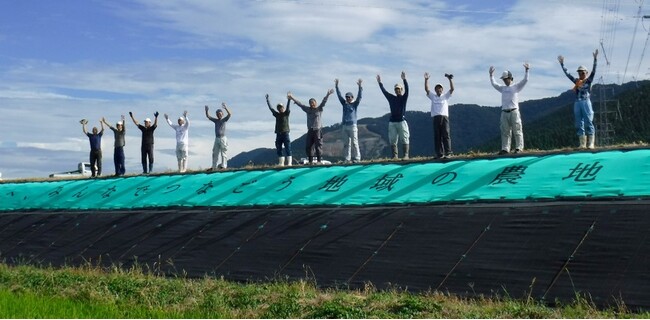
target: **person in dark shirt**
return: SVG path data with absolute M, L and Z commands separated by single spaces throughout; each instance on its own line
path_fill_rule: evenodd
M 269 99 L 269 95 L 266 93 L 266 100 L 268 108 L 276 119 L 275 126 L 276 139 L 275 143 L 278 159 L 278 166 L 285 166 L 285 159 L 287 167 L 292 165 L 292 159 L 289 122 L 291 100 L 287 94 L 288 101 L 287 102 L 286 107 L 280 103 L 276 104 L 277 111 L 272 108 Z M 284 147 L 284 155 L 283 152 L 283 145 Z
M 145 118 L 144 125 L 140 125 L 134 117 L 132 112 L 128 112 L 135 125 L 140 129 L 142 133 L 141 156 L 141 161 L 143 169 L 143 174 L 147 174 L 152 172 L 154 160 L 154 132 L 157 127 L 158 116 L 160 114 L 156 111 L 154 114 L 155 119 L 153 125 L 150 118 Z
M 405 118 L 406 106 L 409 93 L 409 88 L 405 72 L 401 71 L 401 77 L 403 81 L 403 87 L 398 82 L 394 87 L 395 95 L 392 94 L 386 91 L 384 87 L 379 74 L 377 76 L 377 81 L 382 92 L 388 101 L 390 109 L 389 128 L 389 140 L 391 147 L 392 155 L 393 159 L 398 159 L 398 148 L 397 144 L 399 140 L 403 145 L 404 159 L 409 159 L 409 129 L 408 124 Z
M 97 127 L 92 127 L 92 133 L 87 132 L 86 126 L 87 122 L 87 119 L 83 119 L 79 122 L 82 124 L 82 130 L 85 135 L 89 138 L 90 146 L 90 151 L 89 158 L 91 169 L 91 177 L 101 176 L 102 168 L 102 161 L 101 140 L 104 130 L 104 126 L 102 121 L 100 119 L 101 129 L 99 132 Z

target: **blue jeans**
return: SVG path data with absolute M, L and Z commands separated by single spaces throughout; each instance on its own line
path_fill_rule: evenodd
M 123 147 L 115 147 L 114 150 L 114 156 L 115 174 L 119 176 L 120 175 L 124 175 L 125 173 L 125 158 L 124 151 Z
M 276 148 L 278 158 L 279 157 L 283 156 L 282 153 L 282 148 L 284 145 L 284 156 L 288 157 L 292 155 L 291 150 L 291 144 L 290 139 L 289 132 L 281 132 L 276 134 L 275 146 Z
M 574 107 L 575 125 L 578 136 L 587 135 L 594 135 L 595 129 L 593 123 L 593 118 L 594 114 L 590 100 L 584 99 L 586 100 L 575 100 Z

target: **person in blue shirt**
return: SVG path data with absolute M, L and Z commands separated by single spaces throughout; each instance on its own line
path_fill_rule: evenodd
M 347 92 L 344 99 L 339 89 L 339 79 L 335 79 L 335 86 L 337 95 L 342 107 L 342 137 L 344 142 L 344 146 L 343 150 L 346 163 L 351 161 L 355 163 L 361 160 L 358 137 L 357 118 L 357 109 L 360 103 L 362 95 L 362 79 L 358 79 L 357 83 L 358 87 L 358 91 L 356 101 L 352 92 Z
M 91 177 L 93 178 L 101 176 L 102 168 L 102 161 L 101 140 L 104 130 L 104 124 L 100 119 L 101 129 L 99 132 L 97 127 L 92 127 L 92 133 L 87 132 L 86 126 L 88 121 L 85 119 L 83 119 L 79 122 L 82 124 L 82 130 L 85 135 L 89 138 L 90 146 L 90 151 L 89 158 L 91 169 Z
M 579 148 L 595 149 L 595 128 L 593 124 L 593 118 L 594 114 L 590 98 L 590 92 L 596 70 L 598 50 L 593 51 L 593 65 L 591 73 L 583 66 L 579 66 L 577 70 L 578 75 L 577 79 L 567 72 L 567 69 L 564 65 L 564 58 L 562 55 L 558 56 L 558 61 L 562 68 L 564 73 L 574 84 L 573 90 L 576 94 L 576 99 L 574 103 L 574 113 L 576 130 L 579 140 Z

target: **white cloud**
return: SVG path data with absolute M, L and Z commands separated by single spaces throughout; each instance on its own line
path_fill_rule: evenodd
M 95 10 L 110 10 L 116 20 L 110 39 L 124 39 L 125 46 L 107 55 L 96 51 L 95 58 L 72 60 L 54 58 L 57 48 L 50 48 L 53 58 L 29 58 L 11 56 L 0 64 L 0 112 L 12 118 L 0 127 L 0 143 L 36 147 L 49 150 L 87 150 L 87 140 L 83 137 L 78 120 L 86 117 L 96 124 L 103 115 L 112 122 L 132 110 L 140 121 L 157 110 L 175 117 L 188 109 L 192 122 L 191 134 L 192 156 L 190 166 L 209 167 L 213 137 L 213 125 L 205 119 L 203 105 L 209 105 L 212 113 L 225 101 L 233 109 L 233 116 L 228 125 L 231 157 L 240 152 L 273 145 L 273 121 L 263 95 L 270 94 L 272 103 L 286 102 L 286 92 L 291 91 L 304 103 L 312 96 L 320 100 L 338 77 L 342 92 L 356 92 L 356 80 L 362 77 L 364 90 L 359 117 L 378 117 L 388 112 L 388 106 L 377 86 L 375 75 L 380 73 L 385 84 L 391 85 L 399 81 L 399 73 L 406 70 L 411 89 L 408 110 L 428 111 L 430 106 L 423 89 L 423 72 L 431 72 L 433 81 L 448 85 L 443 73 L 453 73 L 456 87 L 452 103 L 497 105 L 500 97 L 489 85 L 487 68 L 493 64 L 499 71 L 510 68 L 519 80 L 523 75 L 523 61 L 531 63 L 531 80 L 520 96 L 525 100 L 557 95 L 570 87 L 556 60 L 557 54 L 564 54 L 570 71 L 581 64 L 591 66 L 591 54 L 603 37 L 602 4 L 590 0 L 562 1 L 558 0 L 538 1 L 526 0 L 498 2 L 446 1 L 284 1 L 280 0 L 218 1 L 143 0 L 133 3 L 113 2 L 93 5 Z M 616 82 L 624 68 L 635 22 L 636 6 L 623 3 L 617 16 L 616 44 L 608 55 L 611 65 L 607 67 L 601 52 L 597 76 L 604 76 L 605 82 Z M 139 132 L 128 119 L 127 158 L 131 166 L 139 167 Z M 173 133 L 161 120 L 156 149 L 174 149 Z M 324 125 L 340 122 L 340 105 L 332 95 L 324 113 Z M 305 132 L 305 114 L 295 106 L 292 115 L 292 137 L 296 138 Z M 160 167 L 176 168 L 174 155 L 161 154 L 156 160 Z M 644 38 L 640 34 L 629 64 L 637 68 Z M 111 159 L 112 134 L 108 131 L 104 141 L 105 159 Z M 647 79 L 648 59 L 640 65 L 640 76 Z M 76 24 L 93 31 L 93 21 L 81 21 Z M 115 52 L 128 58 L 110 59 Z

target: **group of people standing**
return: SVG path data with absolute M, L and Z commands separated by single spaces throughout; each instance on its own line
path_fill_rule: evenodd
M 91 133 L 87 132 L 86 126 L 88 122 L 85 118 L 80 121 L 84 133 L 89 139 L 91 147 L 90 155 L 91 177 L 101 176 L 102 170 L 102 163 L 101 140 L 104 130 L 104 125 L 108 126 L 114 133 L 114 154 L 115 176 L 121 176 L 125 174 L 125 157 L 124 152 L 126 128 L 124 114 L 113 128 L 104 118 L 100 119 L 101 130 L 94 126 Z M 231 112 L 224 102 L 222 106 L 228 114 L 224 117 L 223 110 L 217 109 L 215 118 L 209 115 L 209 107 L 205 106 L 206 117 L 215 124 L 215 140 L 213 148 L 213 157 L 211 170 L 227 167 L 227 140 L 225 135 L 226 129 L 225 123 L 230 119 Z M 154 161 L 154 132 L 157 128 L 159 112 L 155 111 L 153 124 L 151 118 L 146 118 L 143 125 L 136 120 L 132 112 L 128 112 L 133 122 L 142 133 L 141 144 L 141 154 L 142 174 L 152 173 Z M 186 172 L 189 149 L 189 131 L 190 121 L 186 110 L 174 125 L 168 115 L 164 114 L 166 121 L 176 134 L 176 146 L 175 153 L 178 160 L 178 172 Z
M 292 166 L 292 158 L 289 119 L 291 102 L 295 103 L 307 116 L 307 136 L 305 149 L 309 164 L 317 164 L 322 162 L 322 113 L 329 97 L 335 92 L 342 107 L 341 133 L 344 142 L 343 155 L 345 161 L 355 163 L 361 161 L 357 122 L 357 110 L 361 101 L 363 89 L 361 78 L 357 82 L 358 90 L 356 98 L 351 91 L 342 96 L 339 86 L 339 79 L 334 79 L 335 89 L 329 89 L 319 104 L 315 98 L 310 98 L 307 105 L 303 104 L 288 91 L 286 105 L 279 103 L 273 108 L 268 94 L 266 94 L 267 106 L 275 118 L 276 150 L 279 166 Z M 525 76 L 520 82 L 514 83 L 513 74 L 507 70 L 503 72 L 500 78 L 504 85 L 498 84 L 494 77 L 495 67 L 489 67 L 490 84 L 501 93 L 501 115 L 500 119 L 501 147 L 499 154 L 511 153 L 511 141 L 514 135 L 515 147 L 513 153 L 520 153 L 524 148 L 524 142 L 518 95 L 528 83 L 530 65 L 524 62 Z M 575 124 L 579 147 L 593 149 L 595 144 L 593 118 L 593 110 L 590 99 L 590 92 L 596 70 L 598 50 L 593 52 L 593 65 L 591 73 L 583 65 L 577 69 L 578 77 L 571 76 L 564 65 L 564 57 L 560 55 L 558 59 L 564 73 L 574 85 L 572 90 L 577 94 L 574 106 Z M 393 159 L 399 159 L 399 145 L 402 145 L 402 159 L 409 159 L 409 128 L 405 116 L 409 90 L 406 74 L 403 70 L 401 74 L 402 83 L 394 84 L 394 95 L 384 88 L 380 74 L 376 76 L 377 83 L 389 106 L 390 112 L 388 134 Z M 449 83 L 449 90 L 445 93 L 442 84 L 436 84 L 432 92 L 429 85 L 430 74 L 424 73 L 424 88 L 427 96 L 431 101 L 431 113 L 433 129 L 434 158 L 446 158 L 453 155 L 451 147 L 449 111 L 449 101 L 455 89 L 452 74 L 444 74 Z M 125 116 L 113 128 L 103 117 L 100 121 L 101 131 L 95 126 L 90 134 L 86 129 L 87 119 L 81 121 L 84 134 L 88 136 L 91 148 L 90 159 L 93 177 L 101 175 L 102 166 L 101 141 L 105 124 L 114 132 L 115 140 L 114 159 L 116 176 L 124 175 Z M 226 103 L 221 104 L 226 113 L 225 117 L 222 109 L 216 110 L 216 118 L 209 115 L 209 107 L 205 105 L 205 116 L 215 124 L 215 141 L 213 147 L 211 170 L 227 167 L 227 151 L 226 124 L 232 114 Z M 129 112 L 131 119 L 142 133 L 141 160 L 144 174 L 150 173 L 153 169 L 154 157 L 154 132 L 157 126 L 159 112 L 154 112 L 154 123 L 147 117 L 142 125 L 134 118 L 133 113 Z M 187 170 L 189 120 L 187 110 L 178 119 L 177 124 L 173 124 L 166 113 L 164 116 L 167 122 L 176 133 L 176 152 L 179 173 Z

